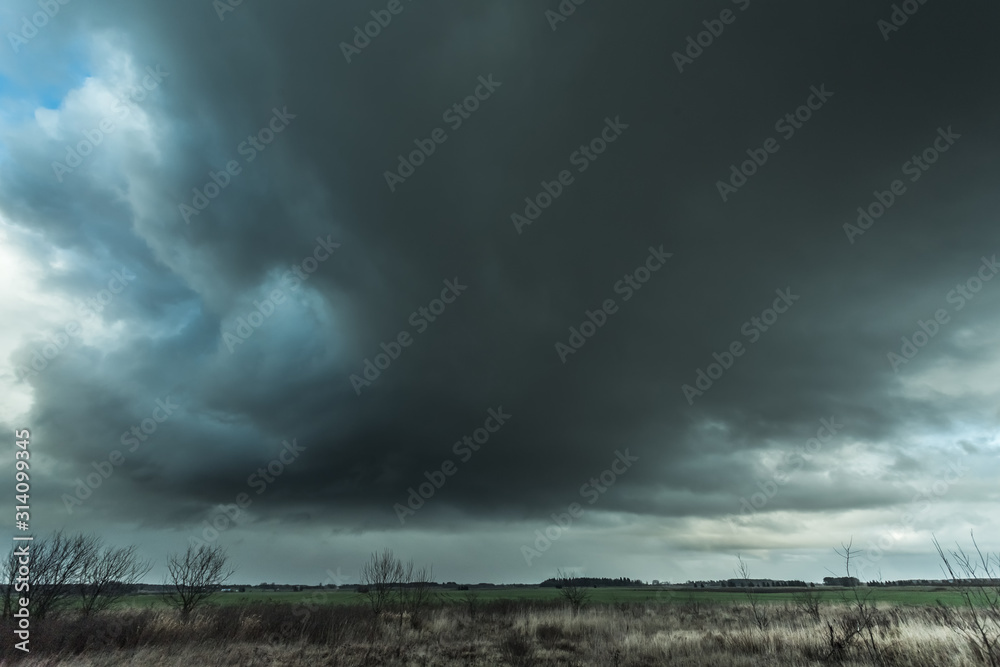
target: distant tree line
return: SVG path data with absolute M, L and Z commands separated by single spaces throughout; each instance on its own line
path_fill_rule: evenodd
M 861 585 L 860 579 L 852 576 L 847 577 L 824 577 L 823 584 L 829 586 L 854 587 Z
M 567 577 L 561 578 L 557 577 L 547 579 L 540 583 L 540 587 L 549 587 L 560 588 L 568 584 L 579 587 L 628 587 L 645 586 L 643 581 L 624 577 L 614 578 L 574 577 Z

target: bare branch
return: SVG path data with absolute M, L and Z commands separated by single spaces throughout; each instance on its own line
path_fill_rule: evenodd
M 177 554 L 171 555 L 167 562 L 168 574 L 168 584 L 172 588 L 164 597 L 168 604 L 177 608 L 184 619 L 188 619 L 193 609 L 216 593 L 221 585 L 235 573 L 235 569 L 228 565 L 228 556 L 222 547 L 203 545 L 199 547 L 190 546 L 183 555 Z

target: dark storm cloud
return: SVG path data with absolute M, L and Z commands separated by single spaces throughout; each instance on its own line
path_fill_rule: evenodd
M 995 228 L 996 88 L 984 84 L 998 63 L 991 31 L 998 7 L 978 2 L 975 21 L 945 4 L 928 3 L 886 42 L 875 23 L 892 11 L 889 4 L 754 2 L 617 5 L 587 2 L 553 32 L 543 12 L 553 4 L 412 2 L 348 64 L 339 46 L 375 7 L 367 3 L 244 4 L 220 21 L 207 1 L 142 5 L 109 1 L 69 7 L 48 38 L 81 30 L 120 32 L 137 64 L 160 64 L 171 73 L 149 110 L 157 146 L 111 182 L 83 175 L 59 185 L 48 165 L 60 145 L 13 147 L 18 166 L 3 164 L 5 212 L 45 233 L 47 243 L 100 257 L 109 270 L 124 262 L 141 276 L 118 305 L 132 333 L 108 355 L 76 350 L 34 381 L 33 424 L 60 449 L 59 493 L 168 394 L 183 407 L 91 502 L 109 515 L 167 525 L 189 522 L 246 490 L 248 477 L 293 437 L 308 448 L 253 508 L 260 519 L 283 515 L 355 529 L 398 526 L 392 507 L 450 458 L 459 470 L 408 525 L 431 528 L 452 518 L 540 520 L 579 497 L 579 488 L 627 448 L 641 459 L 595 507 L 660 517 L 715 517 L 734 512 L 762 474 L 757 450 L 793 448 L 814 437 L 821 418 L 837 418 L 845 428 L 769 508 L 820 512 L 884 507 L 903 496 L 840 470 L 842 447 L 878 441 L 896 472 L 933 467 L 908 455 L 907 433 L 950 430 L 959 414 L 977 420 L 967 401 L 917 398 L 902 391 L 885 355 L 945 302 L 945 294 L 1000 248 Z M 850 243 L 843 227 L 902 175 L 901 164 L 933 144 L 941 127 L 962 136 L 870 229 Z M 923 362 L 963 353 L 952 333 L 991 320 L 1000 293 L 994 289 L 968 308 L 922 355 Z M 289 302 L 230 355 L 221 336 L 276 286 L 288 292 Z M 734 22 L 680 74 L 672 56 L 724 9 L 734 11 Z M 680 389 L 738 340 L 747 351 L 691 406 Z M 243 166 L 207 209 L 185 222 L 178 208 L 233 158 Z M 586 344 L 562 363 L 554 348 L 608 298 L 619 308 Z M 359 396 L 348 380 L 403 330 L 415 339 Z M 771 136 L 781 148 L 724 203 L 716 185 Z M 383 174 L 439 127 L 449 138 L 392 192 Z M 533 223 L 517 231 L 510 217 L 568 168 L 575 179 Z M 280 276 L 310 255 L 319 236 L 342 244 L 301 289 L 291 290 Z M 500 406 L 514 416 L 465 463 L 452 449 Z M 626 302 L 614 286 L 660 246 L 673 256 Z M 419 334 L 409 317 L 455 279 L 469 288 Z M 275 108 L 296 116 L 251 163 L 237 148 L 270 121 Z M 474 92 L 482 76 L 500 82 L 489 98 L 454 130 L 441 114 Z M 583 173 L 570 155 L 602 133 L 608 118 L 628 126 Z M 740 328 L 775 303 L 777 289 L 798 298 L 755 343 Z M 774 126 L 822 87 L 833 93 L 790 138 Z M 838 466 L 818 484 L 819 466 Z

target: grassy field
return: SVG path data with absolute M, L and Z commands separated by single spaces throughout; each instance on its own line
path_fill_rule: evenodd
M 227 596 L 231 604 L 201 608 L 185 622 L 174 610 L 125 607 L 89 618 L 70 612 L 37 621 L 32 627 L 32 654 L 15 651 L 10 642 L 0 642 L 0 665 L 91 667 L 177 667 L 191 665 L 258 667 L 291 667 L 299 665 L 358 667 L 655 667 L 662 665 L 677 667 L 860 667 L 866 664 L 899 667 L 973 667 L 986 664 L 984 654 L 963 630 L 971 617 L 967 611 L 952 612 L 911 604 L 935 591 L 892 591 L 904 606 L 886 604 L 862 614 L 842 603 L 825 603 L 813 615 L 785 602 L 782 592 L 765 596 L 774 603 L 754 609 L 730 593 L 706 591 L 666 598 L 664 604 L 632 602 L 589 605 L 578 612 L 557 601 L 523 599 L 524 594 L 551 595 L 551 590 L 490 591 L 493 601 L 388 611 L 376 618 L 368 609 L 343 604 L 358 599 L 355 594 L 326 593 L 324 605 L 311 605 L 308 594 L 285 593 Z M 620 600 L 625 591 L 599 588 L 596 595 Z M 15 623 L 0 619 L 0 634 L 11 636 Z M 987 625 L 992 641 L 1000 634 L 1000 625 L 992 621 Z M 516 602 L 498 596 L 522 594 Z M 635 597 L 650 591 L 630 591 Z
M 707 604 L 739 604 L 747 601 L 744 592 L 696 589 L 668 589 L 590 588 L 590 602 L 598 604 L 627 603 L 642 603 L 685 604 L 695 601 Z M 251 602 L 270 602 L 292 604 L 304 602 L 320 605 L 339 605 L 366 604 L 366 597 L 352 591 L 329 591 L 309 590 L 301 592 L 277 592 L 250 590 L 246 592 L 218 593 L 208 603 L 222 606 L 243 604 Z M 958 606 L 962 602 L 956 592 L 941 588 L 920 587 L 890 588 L 871 588 L 871 599 L 881 603 L 905 606 L 933 606 L 940 602 L 948 606 Z M 478 589 L 475 593 L 481 602 L 501 600 L 524 601 L 559 600 L 559 590 L 551 588 Z M 120 606 L 136 608 L 163 608 L 163 601 L 158 595 L 147 594 L 127 597 Z M 770 603 L 793 602 L 797 589 L 758 589 L 761 600 Z M 464 603 L 467 592 L 452 590 L 435 591 L 435 600 L 447 603 Z M 816 588 L 824 602 L 841 602 L 850 591 L 834 588 Z

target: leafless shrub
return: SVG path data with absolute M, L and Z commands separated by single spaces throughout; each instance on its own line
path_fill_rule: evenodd
M 374 616 L 378 617 L 391 606 L 394 596 L 403 582 L 405 574 L 403 564 L 396 558 L 391 550 L 386 549 L 379 553 L 373 553 L 368 561 L 362 566 L 360 579 L 364 589 L 363 594 L 367 599 Z
M 578 584 L 574 578 L 560 569 L 556 571 L 557 589 L 562 597 L 569 603 L 571 608 L 576 615 L 589 599 L 589 592 L 585 587 Z
M 19 594 L 16 590 L 20 555 L 16 551 L 27 544 L 29 553 L 30 583 L 29 610 L 33 618 L 40 619 L 53 612 L 65 607 L 74 592 L 74 585 L 79 582 L 86 565 L 92 562 L 101 542 L 96 536 L 79 535 L 68 535 L 60 530 L 47 537 L 13 546 L 3 564 L 4 597 L 3 604 L 3 618 L 10 618 L 15 609 L 15 601 Z
M 77 585 L 81 600 L 81 612 L 84 616 L 105 610 L 130 591 L 152 568 L 152 562 L 140 559 L 137 553 L 137 547 L 133 545 L 119 548 L 113 547 L 95 548 L 84 562 L 80 574 L 80 580 Z
M 764 604 L 760 599 L 750 578 L 749 568 L 738 554 L 738 560 L 739 566 L 736 571 L 740 579 L 744 580 L 744 593 L 748 601 L 755 624 L 761 632 L 765 632 L 770 624 L 770 619 Z
M 372 554 L 361 570 L 361 584 L 357 592 L 364 595 L 376 620 L 392 609 L 398 611 L 398 619 L 401 634 L 404 619 L 408 617 L 411 628 L 418 629 L 422 626 L 424 613 L 433 600 L 434 595 L 431 587 L 432 567 L 422 567 L 416 570 L 412 560 L 404 563 L 388 549 Z
M 793 598 L 796 608 L 818 621 L 822 620 L 820 610 L 821 608 L 822 596 L 820 592 L 813 589 L 806 589 L 795 594 Z
M 432 567 L 426 566 L 415 570 L 411 560 L 404 567 L 403 579 L 400 588 L 400 599 L 401 611 L 409 614 L 411 627 L 416 628 L 421 627 L 424 612 L 433 600 L 433 592 L 430 585 L 433 577 Z
M 836 662 L 842 662 L 845 658 L 861 632 L 861 627 L 856 618 L 850 615 L 840 617 L 836 622 L 827 621 L 827 627 L 828 631 L 826 652 L 821 656 L 825 661 Z
M 876 638 L 876 632 L 884 623 L 883 615 L 879 611 L 875 602 L 871 598 L 873 590 L 852 582 L 843 598 L 852 612 L 841 620 L 839 630 L 835 632 L 834 626 L 828 622 L 830 650 L 830 658 L 841 659 L 844 650 L 859 638 L 867 657 L 872 664 L 885 667 L 888 663 L 879 638 Z M 844 560 L 847 581 L 854 582 L 858 581 L 851 574 L 851 561 L 858 551 L 853 549 L 851 540 L 834 551 Z
M 0 571 L 0 579 L 3 587 L 0 596 L 2 596 L 2 611 L 0 611 L 0 618 L 6 619 L 11 618 L 15 610 L 15 601 L 17 597 L 15 588 L 17 584 L 18 557 L 16 553 L 16 546 L 12 546 L 2 564 Z
M 222 547 L 203 545 L 196 547 L 192 546 L 188 547 L 184 554 L 172 554 L 167 561 L 168 577 L 166 584 L 172 588 L 163 596 L 167 604 L 177 609 L 184 620 L 188 620 L 193 609 L 216 593 L 221 585 L 231 577 L 236 570 L 228 565 L 228 556 Z
M 970 533 L 974 551 L 968 553 L 960 546 L 946 553 L 935 537 L 933 542 L 942 561 L 942 568 L 949 578 L 952 589 L 959 593 L 963 601 L 964 613 L 955 613 L 941 605 L 944 620 L 954 629 L 964 635 L 975 648 L 983 662 L 993 667 L 1000 667 L 1000 554 L 983 553 L 974 536 Z

